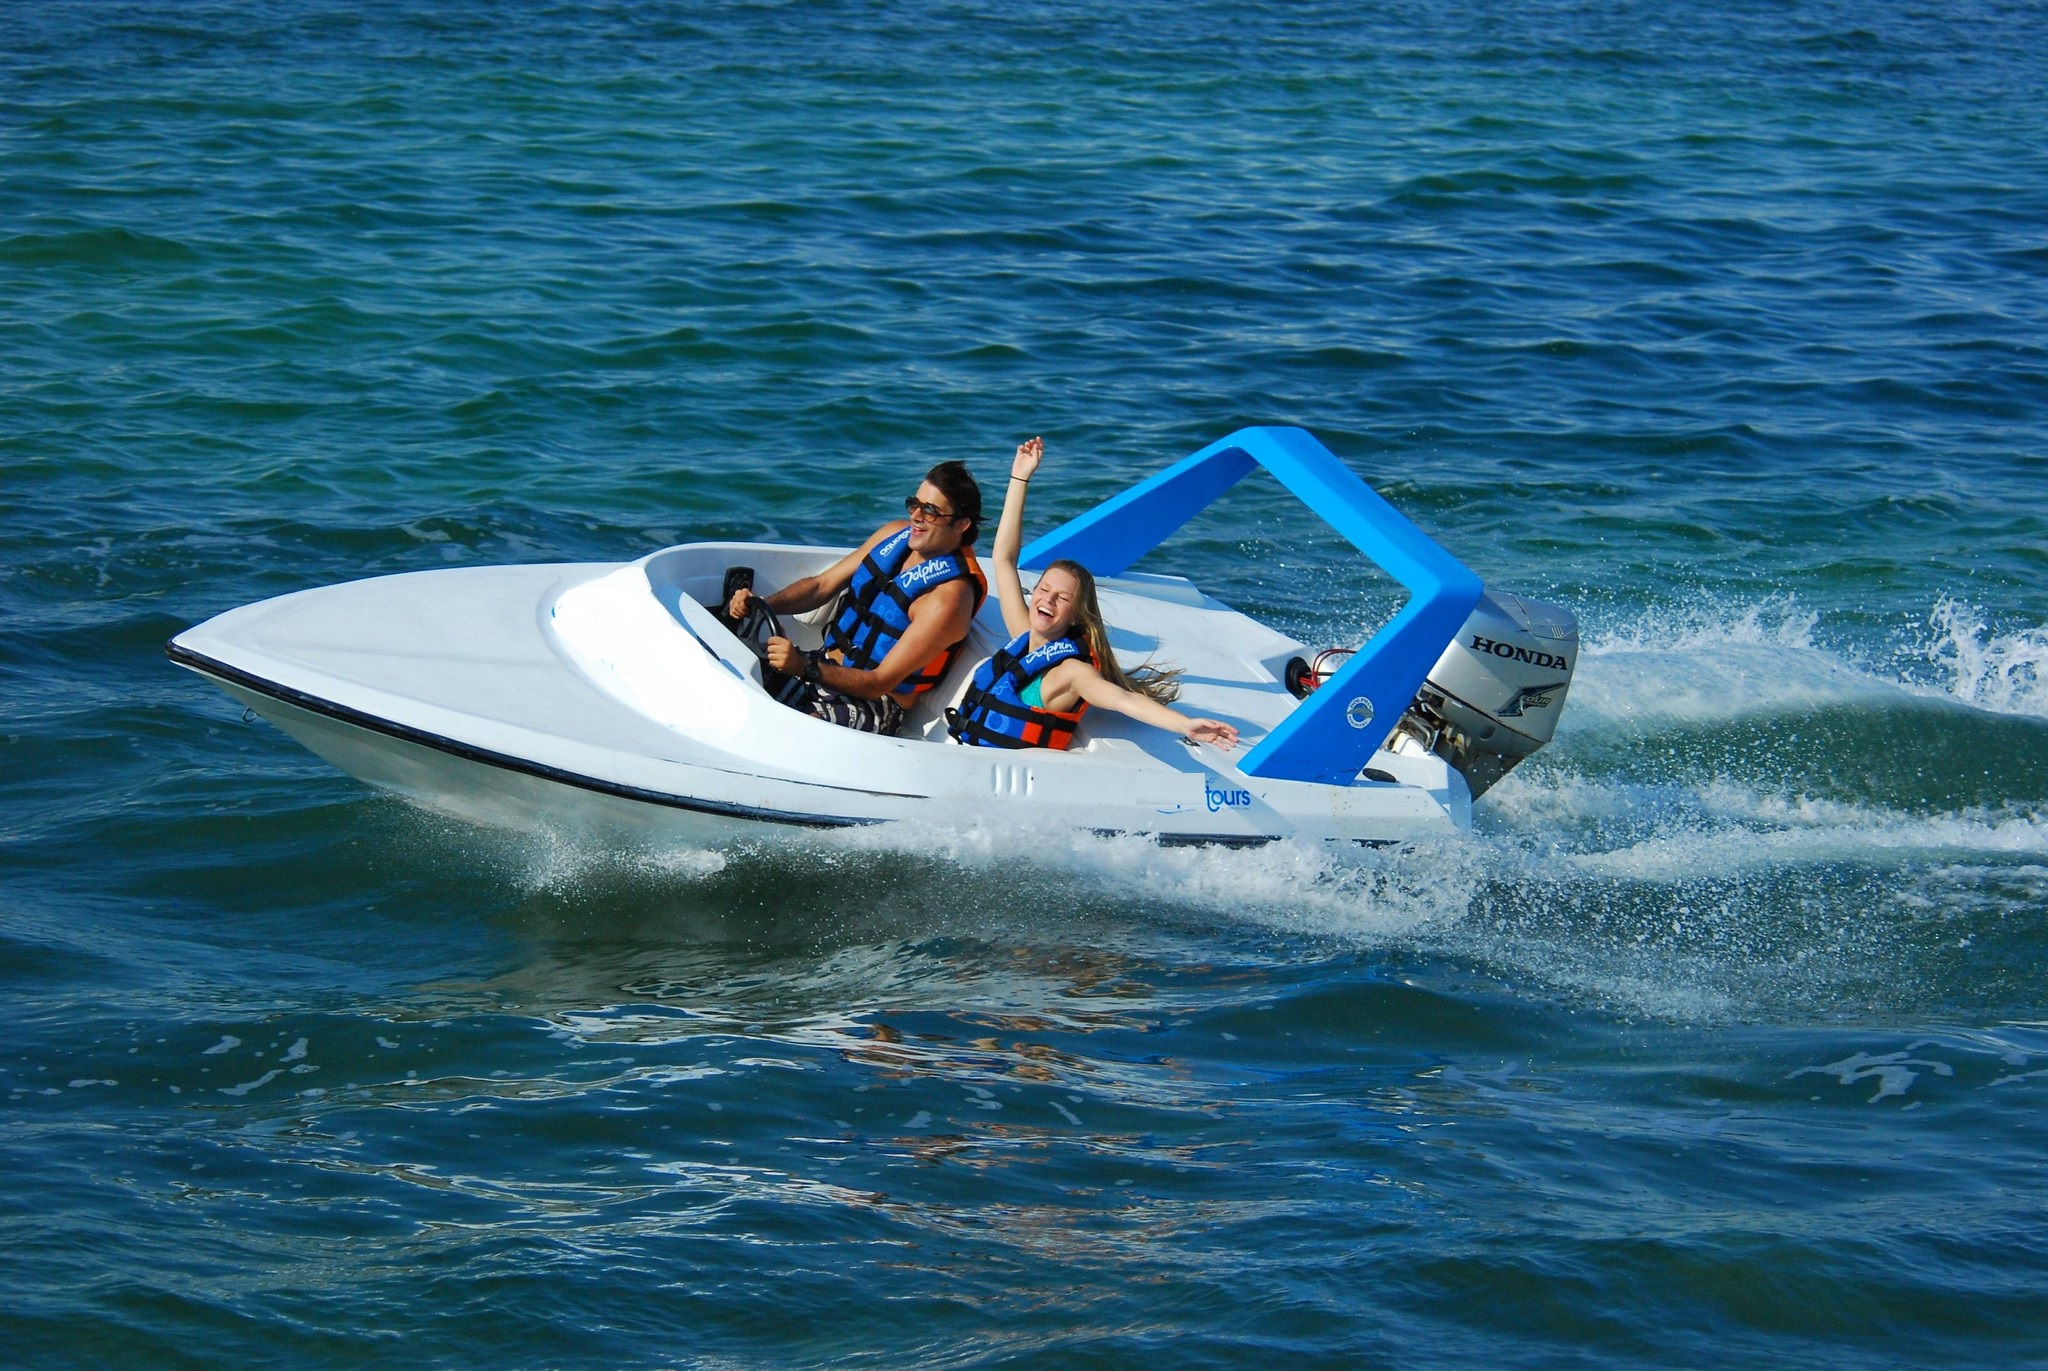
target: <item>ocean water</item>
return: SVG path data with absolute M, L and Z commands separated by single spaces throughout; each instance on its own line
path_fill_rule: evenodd
M 2037 4 L 907 4 L 19 2 L 0 31 L 0 1360 L 21 1367 L 631 1367 L 2048 1365 L 2048 11 Z M 693 537 L 855 541 L 934 459 L 965 457 L 993 483 L 1019 438 L 1047 436 L 1038 530 L 1246 422 L 1302 424 L 1490 582 L 1570 605 L 1587 643 L 1558 741 L 1482 801 L 1472 836 L 1333 864 L 1318 851 L 1201 851 L 945 826 L 697 850 L 614 851 L 464 828 L 367 792 L 162 658 L 172 632 L 255 598 L 375 573 L 513 561 L 625 559 Z M 1150 561 L 1314 642 L 1355 640 L 1389 609 L 1388 593 L 1274 488 L 1249 483 Z

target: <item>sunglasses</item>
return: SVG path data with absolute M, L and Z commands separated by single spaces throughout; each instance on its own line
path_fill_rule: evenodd
M 905 508 L 908 516 L 916 518 L 921 514 L 927 521 L 948 521 L 959 517 L 955 513 L 941 509 L 934 505 L 912 496 L 905 499 Z

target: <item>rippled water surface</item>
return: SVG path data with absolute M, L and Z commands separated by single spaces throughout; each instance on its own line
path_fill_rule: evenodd
M 1201 5 L 41 3 L 11 7 L 0 57 L 0 1043 L 0 1326 L 10 1363 L 37 1366 L 1520 1366 L 2012 1366 L 2048 1360 L 2048 188 L 2048 12 L 2037 5 Z M 964 456 L 992 482 L 1019 437 L 1047 435 L 1040 529 L 1245 423 L 1301 423 L 1491 582 L 1569 604 L 1587 641 L 1559 740 L 1484 799 L 1470 837 L 1333 864 L 1318 851 L 1199 851 L 947 826 L 699 850 L 614 851 L 464 828 L 371 795 L 162 659 L 168 635 L 238 603 L 367 574 L 513 561 L 625 559 L 685 538 L 858 539 L 934 458 Z M 1271 486 L 1249 485 L 1148 561 L 1313 642 L 1356 638 L 1388 610 L 1383 588 Z

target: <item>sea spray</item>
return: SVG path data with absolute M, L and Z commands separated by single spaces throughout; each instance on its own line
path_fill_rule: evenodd
M 2027 627 L 1995 632 L 1980 611 L 1961 599 L 1944 596 L 1934 605 L 1919 652 L 1946 676 L 1945 688 L 1952 697 L 1973 707 L 2001 713 L 2048 719 L 2048 628 Z

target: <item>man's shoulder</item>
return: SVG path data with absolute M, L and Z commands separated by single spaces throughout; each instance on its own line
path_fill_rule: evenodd
M 875 552 L 895 536 L 908 528 L 908 520 L 898 520 L 884 524 L 868 537 L 844 560 L 849 570 L 870 554 Z

